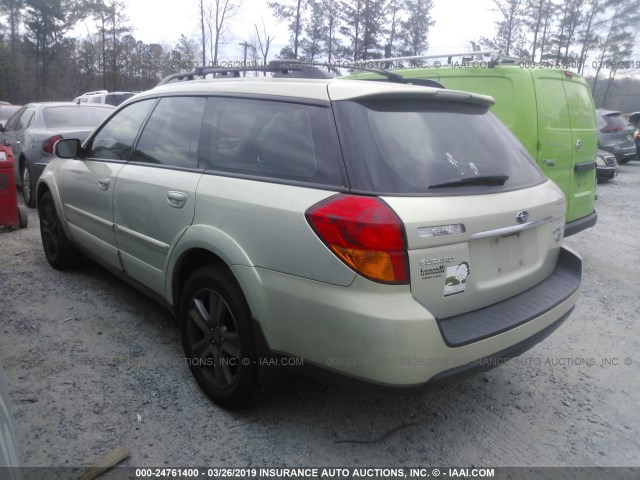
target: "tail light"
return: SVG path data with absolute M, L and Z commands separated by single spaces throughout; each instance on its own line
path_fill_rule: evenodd
M 54 152 L 54 148 L 55 144 L 58 140 L 62 140 L 64 138 L 60 135 L 56 135 L 51 137 L 50 137 L 43 141 L 42 148 L 43 152 L 47 153 L 48 154 L 53 154 Z
M 640 143 L 640 131 L 638 131 L 637 133 L 636 131 L 635 137 L 635 141 L 639 141 Z
M 367 278 L 378 282 L 394 284 L 407 284 L 409 278 L 408 269 L 407 244 L 403 224 L 394 211 L 379 198 L 347 195 L 337 195 L 312 207 L 306 213 L 307 220 L 319 237 L 337 257 L 358 273 Z
M 613 125 L 608 125 L 599 130 L 603 133 L 618 133 L 622 131 L 624 129 L 620 127 Z

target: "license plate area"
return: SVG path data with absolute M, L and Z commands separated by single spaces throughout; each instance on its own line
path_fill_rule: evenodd
M 522 267 L 525 263 L 524 253 L 525 254 L 523 237 L 528 232 L 518 232 L 511 235 L 490 239 L 494 258 L 496 262 L 497 273 L 502 274 L 510 272 Z

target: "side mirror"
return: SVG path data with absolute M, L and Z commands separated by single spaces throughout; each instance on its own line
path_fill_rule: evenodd
M 79 139 L 63 139 L 56 142 L 54 149 L 55 155 L 61 158 L 70 159 L 77 157 L 80 150 L 81 145 Z

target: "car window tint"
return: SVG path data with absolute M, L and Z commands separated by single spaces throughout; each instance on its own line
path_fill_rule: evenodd
M 330 109 L 326 107 L 283 102 L 246 99 L 220 99 L 212 98 L 209 102 L 209 110 L 203 134 L 203 145 L 200 158 L 202 168 L 244 174 L 331 185 L 344 185 L 345 181 L 340 164 L 340 154 Z
M 520 188 L 543 181 L 541 172 L 525 149 L 509 131 L 486 107 L 462 103 L 396 99 L 382 100 L 347 101 L 336 102 L 341 137 L 352 188 L 368 192 L 392 194 L 427 194 L 442 195 L 444 190 L 431 187 L 448 182 L 457 182 L 463 179 L 472 181 L 462 187 L 448 189 L 449 194 L 474 194 L 505 189 Z M 473 179 L 489 178 L 507 177 L 500 185 L 473 183 Z
M 84 127 L 95 127 L 113 111 L 109 108 L 88 106 L 62 106 L 60 107 L 48 107 L 44 109 L 43 114 L 44 124 L 49 128 Z
M 150 117 L 140 137 L 131 161 L 160 164 L 188 168 L 196 168 L 201 125 L 206 104 L 206 97 L 168 97 L 160 100 Z
M 151 99 L 131 104 L 113 116 L 98 132 L 91 141 L 87 156 L 91 158 L 115 160 L 127 160 L 136 137 L 150 109 L 154 103 L 156 99 Z

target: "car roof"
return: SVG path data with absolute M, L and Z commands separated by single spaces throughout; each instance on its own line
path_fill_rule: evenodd
M 51 101 L 49 102 L 33 102 L 26 105 L 26 106 L 41 107 L 60 107 L 64 106 L 69 107 L 85 108 L 98 107 L 105 107 L 109 108 L 114 106 L 110 105 L 104 104 L 80 104 L 70 101 Z
M 216 78 L 184 81 L 160 85 L 149 91 L 137 95 L 136 99 L 172 94 L 213 94 L 217 93 L 247 95 L 267 95 L 324 101 L 357 99 L 369 97 L 418 98 L 428 98 L 449 101 L 453 101 L 491 106 L 494 102 L 491 97 L 467 92 L 428 87 L 377 81 L 330 79 L 306 79 L 294 78 L 251 77 L 247 78 Z

